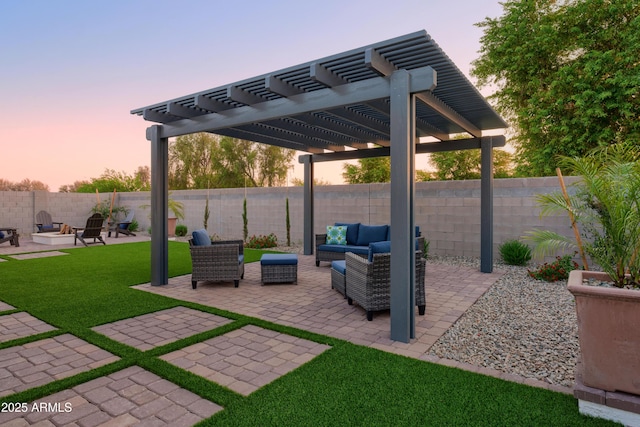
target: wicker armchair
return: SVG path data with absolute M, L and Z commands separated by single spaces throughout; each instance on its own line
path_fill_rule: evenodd
M 350 305 L 355 302 L 366 310 L 367 320 L 372 321 L 374 311 L 386 310 L 390 308 L 390 253 L 373 254 L 373 262 L 351 253 L 345 253 L 346 267 L 346 296 Z M 416 274 L 415 293 L 415 302 L 419 309 L 419 314 L 424 316 L 426 303 L 425 290 L 425 277 L 426 261 L 422 256 L 422 251 L 415 251 Z
M 198 281 L 233 281 L 236 288 L 239 286 L 239 280 L 244 278 L 244 263 L 243 244 L 242 240 L 213 241 L 211 245 L 203 246 L 194 246 L 193 239 L 189 239 L 190 248 L 192 263 L 192 288 L 196 290 Z

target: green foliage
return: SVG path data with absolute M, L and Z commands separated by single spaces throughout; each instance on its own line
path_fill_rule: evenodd
M 183 237 L 187 235 L 188 230 L 187 226 L 182 224 L 177 224 L 175 230 L 175 235 L 181 237 Z
M 528 270 L 528 274 L 532 277 L 538 280 L 542 280 L 550 282 L 554 282 L 560 280 L 567 280 L 571 271 L 579 268 L 578 264 L 572 260 L 573 255 L 565 255 L 561 257 L 559 255 L 553 263 L 545 263 L 533 271 Z
M 342 175 L 345 181 L 350 184 L 373 183 L 378 183 L 389 182 L 391 177 L 390 166 L 390 161 L 389 157 L 377 157 L 373 158 L 358 159 L 358 165 L 356 165 L 345 163 L 343 166 L 343 173 Z
M 265 235 L 251 236 L 248 241 L 245 245 L 246 248 L 260 249 L 276 247 L 277 245 L 277 238 L 275 234 L 271 233 L 265 237 Z
M 531 250 L 529 246 L 517 240 L 513 239 L 505 242 L 499 246 L 499 251 L 504 262 L 509 265 L 521 266 L 525 265 L 531 260 L 532 256 Z
M 428 259 L 429 249 L 430 245 L 430 241 L 426 239 L 424 241 L 423 249 L 423 253 L 422 257 L 425 259 Z
M 248 227 L 247 206 L 247 201 L 245 196 L 243 203 L 243 211 L 242 215 L 243 223 L 243 239 L 246 243 L 247 240 L 248 232 Z
M 129 212 L 125 207 L 115 206 L 111 206 L 111 201 L 101 201 L 93 206 L 91 209 L 91 213 L 100 213 L 105 220 L 111 218 L 111 221 L 117 221 L 121 215 L 125 215 Z
M 208 194 L 207 196 L 204 212 L 203 225 L 204 229 L 207 230 L 208 228 L 208 221 L 210 216 L 209 199 Z
M 536 198 L 542 207 L 541 214 L 546 215 L 558 212 L 571 212 L 580 228 L 586 253 L 608 274 L 618 287 L 637 286 L 640 282 L 640 192 L 640 147 L 634 144 L 622 143 L 592 151 L 589 155 L 582 158 L 573 158 L 565 157 L 561 159 L 563 166 L 582 178 L 574 186 L 576 190 L 567 203 L 560 193 L 540 195 Z M 569 239 L 547 231 L 536 231 L 529 233 L 537 243 L 536 252 L 541 253 L 569 245 Z
M 131 223 L 128 228 L 129 231 L 134 232 L 138 231 L 139 229 L 139 224 L 137 220 L 133 219 L 131 222 Z
M 553 175 L 560 155 L 573 157 L 585 155 L 592 148 L 622 141 L 640 143 L 640 77 L 637 60 L 640 49 L 640 7 L 637 1 L 585 0 L 571 0 L 564 2 L 553 0 L 510 0 L 503 3 L 504 14 L 498 18 L 487 18 L 477 25 L 484 30 L 480 56 L 473 64 L 472 74 L 477 77 L 480 85 L 498 87 L 493 97 L 499 111 L 515 129 L 516 135 L 512 140 L 516 146 L 517 172 L 523 176 L 538 176 Z
M 169 146 L 169 188 L 177 189 L 229 188 L 275 186 L 283 185 L 286 181 L 288 167 L 295 154 L 294 150 L 226 137 L 220 137 L 206 133 L 197 133 L 179 137 Z
M 150 170 L 148 166 L 140 166 L 133 175 L 105 168 L 105 172 L 98 178 L 93 178 L 89 181 L 76 182 L 73 186 L 63 186 L 65 191 L 83 193 L 93 193 L 97 191 L 101 193 L 110 193 L 114 191 L 123 192 L 150 191 Z
M 430 154 L 429 162 L 436 169 L 432 174 L 422 171 L 417 172 L 418 179 L 423 181 L 435 179 L 436 180 L 454 180 L 477 179 L 481 178 L 481 151 L 477 149 L 470 150 L 460 150 L 434 153 Z M 494 149 L 493 151 L 494 159 L 493 164 L 495 178 L 505 178 L 511 176 L 512 158 L 511 154 L 504 150 Z

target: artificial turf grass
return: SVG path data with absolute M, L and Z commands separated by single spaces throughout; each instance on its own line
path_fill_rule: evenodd
M 607 422 L 581 416 L 572 397 L 375 350 L 328 337 L 244 316 L 131 289 L 131 285 L 149 282 L 149 243 L 126 244 L 67 250 L 73 256 L 45 258 L 6 263 L 2 267 L 3 284 L 0 288 L 0 299 L 59 328 L 56 334 L 71 333 L 122 358 L 118 361 L 97 369 L 3 398 L 0 402 L 32 400 L 136 364 L 226 408 L 203 425 L 536 425 L 613 425 Z M 333 346 L 306 364 L 246 397 L 158 359 L 160 355 L 198 342 L 247 324 L 251 324 Z M 176 306 L 193 308 L 230 318 L 235 322 L 159 348 L 143 352 L 93 332 L 90 327 Z M 188 245 L 169 241 L 169 275 L 186 274 L 191 270 Z M 245 261 L 257 260 L 263 251 L 245 250 Z

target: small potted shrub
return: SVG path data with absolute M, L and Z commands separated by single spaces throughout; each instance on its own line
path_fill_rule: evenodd
M 580 373 L 584 385 L 607 391 L 620 391 L 640 396 L 640 149 L 632 144 L 615 144 L 604 149 L 597 150 L 582 158 L 562 158 L 563 165 L 582 178 L 576 185 L 577 192 L 566 201 L 562 194 L 539 195 L 543 214 L 564 210 L 572 213 L 583 237 L 585 251 L 602 270 L 602 272 L 577 270 L 571 271 L 568 282 L 568 290 L 575 296 L 581 355 Z M 573 242 L 565 237 L 546 231 L 538 231 L 531 234 L 541 250 L 571 246 Z

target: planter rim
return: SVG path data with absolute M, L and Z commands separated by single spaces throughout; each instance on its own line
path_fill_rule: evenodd
M 567 285 L 567 289 L 575 296 L 606 298 L 631 301 L 640 303 L 640 290 L 613 288 L 585 285 L 582 283 L 584 278 L 593 278 L 601 280 L 607 280 L 611 277 L 607 273 L 595 271 L 573 270 L 570 273 Z

